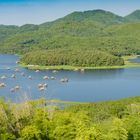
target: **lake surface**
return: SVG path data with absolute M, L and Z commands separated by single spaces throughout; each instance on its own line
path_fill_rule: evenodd
M 128 61 L 135 63 L 140 63 L 140 56 L 139 56 L 135 59 L 131 59 Z
M 37 72 L 23 68 L 22 68 L 16 64 L 18 57 L 14 55 L 0 55 L 0 77 L 6 75 L 8 79 L 0 79 L 0 82 L 4 82 L 6 85 L 6 87 L 0 89 L 0 97 L 4 97 L 8 100 L 11 100 L 15 102 L 20 102 L 31 99 L 38 99 L 43 98 L 52 99 L 56 99 L 68 101 L 89 102 L 103 101 L 108 100 L 112 100 L 130 97 L 135 96 L 140 96 L 140 68 L 115 69 L 113 70 L 95 70 L 85 71 L 84 73 L 80 72 L 68 71 L 59 71 L 58 73 L 54 73 L 48 70 L 44 71 Z M 47 83 L 48 87 L 46 91 L 41 92 L 38 88 L 38 83 Z M 9 90 L 17 85 L 21 86 L 21 89 L 17 92 L 12 92 Z M 52 76 L 56 77 L 56 80 L 43 80 L 43 77 L 46 75 L 50 77 Z M 60 79 L 65 77 L 69 79 L 69 83 L 60 83 Z M 20 72 L 14 72 L 17 67 L 20 69 Z M 11 78 L 12 73 L 16 75 L 16 78 Z M 32 80 L 29 79 L 28 76 L 32 76 Z M 25 76 L 20 75 L 24 72 Z M 140 58 L 139 56 L 139 60 L 140 62 Z M 9 70 L 6 68 L 10 68 Z

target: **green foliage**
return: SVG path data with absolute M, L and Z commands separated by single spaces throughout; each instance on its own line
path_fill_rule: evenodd
M 52 112 L 49 111 L 46 105 L 45 101 L 39 100 L 41 101 L 32 101 L 20 104 L 8 103 L 4 101 L 0 101 L 0 139 L 5 140 L 17 140 L 15 139 L 24 140 L 64 140 L 62 139 L 71 140 L 140 140 L 140 115 L 139 117 L 140 112 L 139 107 L 140 109 L 140 97 L 133 98 L 116 101 L 112 101 L 97 103 L 90 103 L 75 105 L 74 104 L 66 107 L 63 110 L 58 108 Z
M 127 132 L 127 131 L 124 127 L 123 121 L 119 119 L 114 119 L 113 122 L 112 127 L 109 133 L 109 139 L 112 140 L 127 140 L 128 139 Z
M 103 140 L 103 137 L 101 132 L 100 129 L 96 128 L 97 127 L 93 127 L 87 128 L 85 125 L 84 127 L 82 123 L 81 126 L 77 126 L 79 127 L 77 133 L 76 140 Z
M 126 128 L 128 132 L 128 140 L 133 140 L 131 139 L 135 140 L 139 140 L 140 138 L 140 120 L 139 115 L 133 116 L 135 115 L 133 115 L 129 116 L 129 117 L 125 119 L 126 127 Z
M 39 129 L 38 130 L 36 126 L 30 125 L 31 126 L 27 126 L 22 130 L 21 135 L 22 139 L 25 140 L 41 140 L 41 131 Z
M 9 133 L 5 132 L 6 133 L 0 134 L 0 139 L 3 140 L 16 140 L 16 137 L 13 135 Z
M 21 60 L 22 61 L 26 64 L 40 65 L 45 66 L 53 66 L 62 65 L 79 66 L 87 67 L 104 66 L 111 66 L 115 65 L 120 66 L 118 65 L 123 65 L 124 63 L 123 59 L 106 53 L 99 51 L 92 49 L 94 50 L 68 50 L 63 50 L 55 49 L 57 50 L 49 51 L 36 51 L 28 53 L 25 55 L 24 56 Z

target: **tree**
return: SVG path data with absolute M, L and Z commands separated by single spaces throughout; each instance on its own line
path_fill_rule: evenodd
M 28 126 L 27 126 L 22 130 L 21 135 L 21 139 L 24 140 L 42 140 L 41 136 L 41 132 L 36 126 L 32 125 Z
M 109 132 L 109 139 L 112 140 L 127 140 L 128 138 L 128 134 L 126 133 L 128 133 L 124 126 L 123 121 L 121 119 L 115 118 L 113 121 L 111 130 Z
M 103 140 L 103 136 L 99 128 L 93 126 L 93 127 L 88 128 L 84 126 L 83 127 L 81 126 L 80 130 L 82 131 L 79 131 L 76 137 L 76 140 Z
M 128 132 L 128 140 L 139 140 L 140 138 L 140 120 L 139 116 L 132 116 L 131 114 L 131 116 L 125 119 L 126 127 L 126 128 Z

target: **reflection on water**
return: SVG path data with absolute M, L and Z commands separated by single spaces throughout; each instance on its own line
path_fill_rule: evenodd
M 0 76 L 6 75 L 8 79 L 0 79 L 1 84 L 3 81 L 7 86 L 4 88 L 0 88 L 0 95 L 6 98 L 14 101 L 19 102 L 30 99 L 37 99 L 41 98 L 54 99 L 58 99 L 68 101 L 75 101 L 88 102 L 118 99 L 132 96 L 136 96 L 140 95 L 140 88 L 139 84 L 140 76 L 140 68 L 121 69 L 105 70 L 93 70 L 85 71 L 84 73 L 71 71 L 59 71 L 58 73 L 54 73 L 51 71 L 46 71 L 36 72 L 32 70 L 28 70 L 20 67 L 16 64 L 18 57 L 13 55 L 0 55 Z M 48 87 L 46 91 L 39 91 L 38 84 L 43 84 L 48 83 Z M 18 85 L 21 87 L 19 91 L 15 92 L 12 92 L 9 90 Z M 50 77 L 52 76 L 56 78 L 56 80 L 45 80 L 42 78 L 46 75 Z M 66 83 L 60 82 L 60 78 L 68 78 L 70 82 Z M 20 72 L 15 72 L 16 67 L 20 68 Z M 16 75 L 16 78 L 11 78 L 12 73 Z M 29 77 L 30 76 L 33 78 L 29 79 Z M 24 72 L 25 76 L 22 76 Z

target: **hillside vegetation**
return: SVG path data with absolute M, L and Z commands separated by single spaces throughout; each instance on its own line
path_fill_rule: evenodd
M 125 99 L 118 101 L 112 101 L 96 103 L 87 103 L 75 105 L 74 104 L 67 107 L 66 104 L 64 109 L 59 108 L 59 106 L 50 106 L 49 103 L 44 100 L 35 101 L 31 101 L 19 104 L 8 103 L 3 100 L 0 101 L 0 139 L 3 140 L 61 140 L 65 140 L 63 139 L 70 140 L 139 140 L 140 136 L 140 116 L 139 118 L 140 110 L 140 97 Z
M 75 61 L 71 63 L 74 63 L 77 64 L 77 57 L 78 57 L 78 62 L 84 61 L 80 59 L 85 59 L 85 56 L 79 58 L 79 55 L 76 54 L 78 49 L 78 53 L 84 54 L 82 50 L 90 51 L 94 56 L 93 58 L 98 58 L 100 53 L 100 58 L 101 60 L 104 60 L 104 63 L 102 62 L 102 66 L 106 66 L 106 61 L 108 61 L 109 59 L 107 59 L 112 57 L 113 60 L 113 63 L 107 63 L 112 65 L 121 65 L 122 62 L 119 62 L 120 59 L 122 61 L 119 57 L 124 55 L 140 54 L 140 33 L 139 30 L 140 30 L 140 18 L 139 19 L 140 11 L 138 10 L 125 17 L 122 17 L 107 11 L 104 11 L 104 10 L 92 10 L 93 11 L 75 12 L 53 22 L 47 22 L 40 25 L 30 25 L 31 24 L 24 25 L 20 27 L 17 27 L 17 26 L 0 26 L 0 51 L 4 53 L 20 53 L 20 54 L 24 54 L 28 52 L 31 52 L 26 55 L 26 57 L 30 57 L 25 60 L 23 59 L 22 60 L 24 63 L 32 64 L 31 62 L 37 62 L 37 63 L 33 63 L 33 64 L 38 64 L 38 62 L 40 61 L 40 64 L 46 64 L 47 65 L 47 63 L 42 62 L 43 60 L 42 59 L 38 59 L 41 54 L 41 50 L 45 59 L 57 59 L 57 58 L 60 58 L 59 60 L 56 61 L 59 61 L 60 63 L 66 64 L 62 61 L 60 62 L 60 59 L 62 60 L 64 59 L 65 60 L 69 61 L 70 63 L 67 63 L 70 64 L 71 62 L 70 61 Z M 62 53 L 64 49 L 66 54 L 68 54 L 69 57 L 69 54 L 71 54 L 71 51 L 69 52 L 71 49 L 76 56 L 73 55 L 73 60 L 67 60 L 67 59 L 71 59 L 67 57 L 67 55 L 64 54 L 64 56 L 63 59 L 61 59 L 58 53 L 56 53 L 56 57 L 51 57 L 53 54 L 54 51 L 57 52 L 57 50 L 59 51 L 60 49 L 62 49 Z M 35 53 L 38 49 L 40 52 L 36 58 L 34 56 L 31 55 L 35 55 Z M 93 63 L 92 65 L 100 66 L 100 64 Z M 32 59 L 38 59 L 38 60 L 27 61 Z M 92 59 L 91 57 L 86 58 L 88 62 L 88 59 Z M 50 63 L 50 65 L 54 65 L 54 63 Z M 56 60 L 52 60 L 52 62 L 55 62 Z M 96 59 L 91 61 L 95 62 Z M 114 61 L 114 57 L 117 62 Z M 55 63 L 57 66 L 59 63 Z M 78 63 L 78 65 L 82 64 L 82 63 Z M 43 53 L 46 52 L 46 54 Z M 51 56 L 48 58 L 48 56 Z M 116 57 L 119 59 L 116 59 Z M 88 64 L 88 65 L 91 65 L 91 64 Z M 50 54 L 52 52 L 52 54 Z M 106 58 L 106 60 L 104 60 Z

